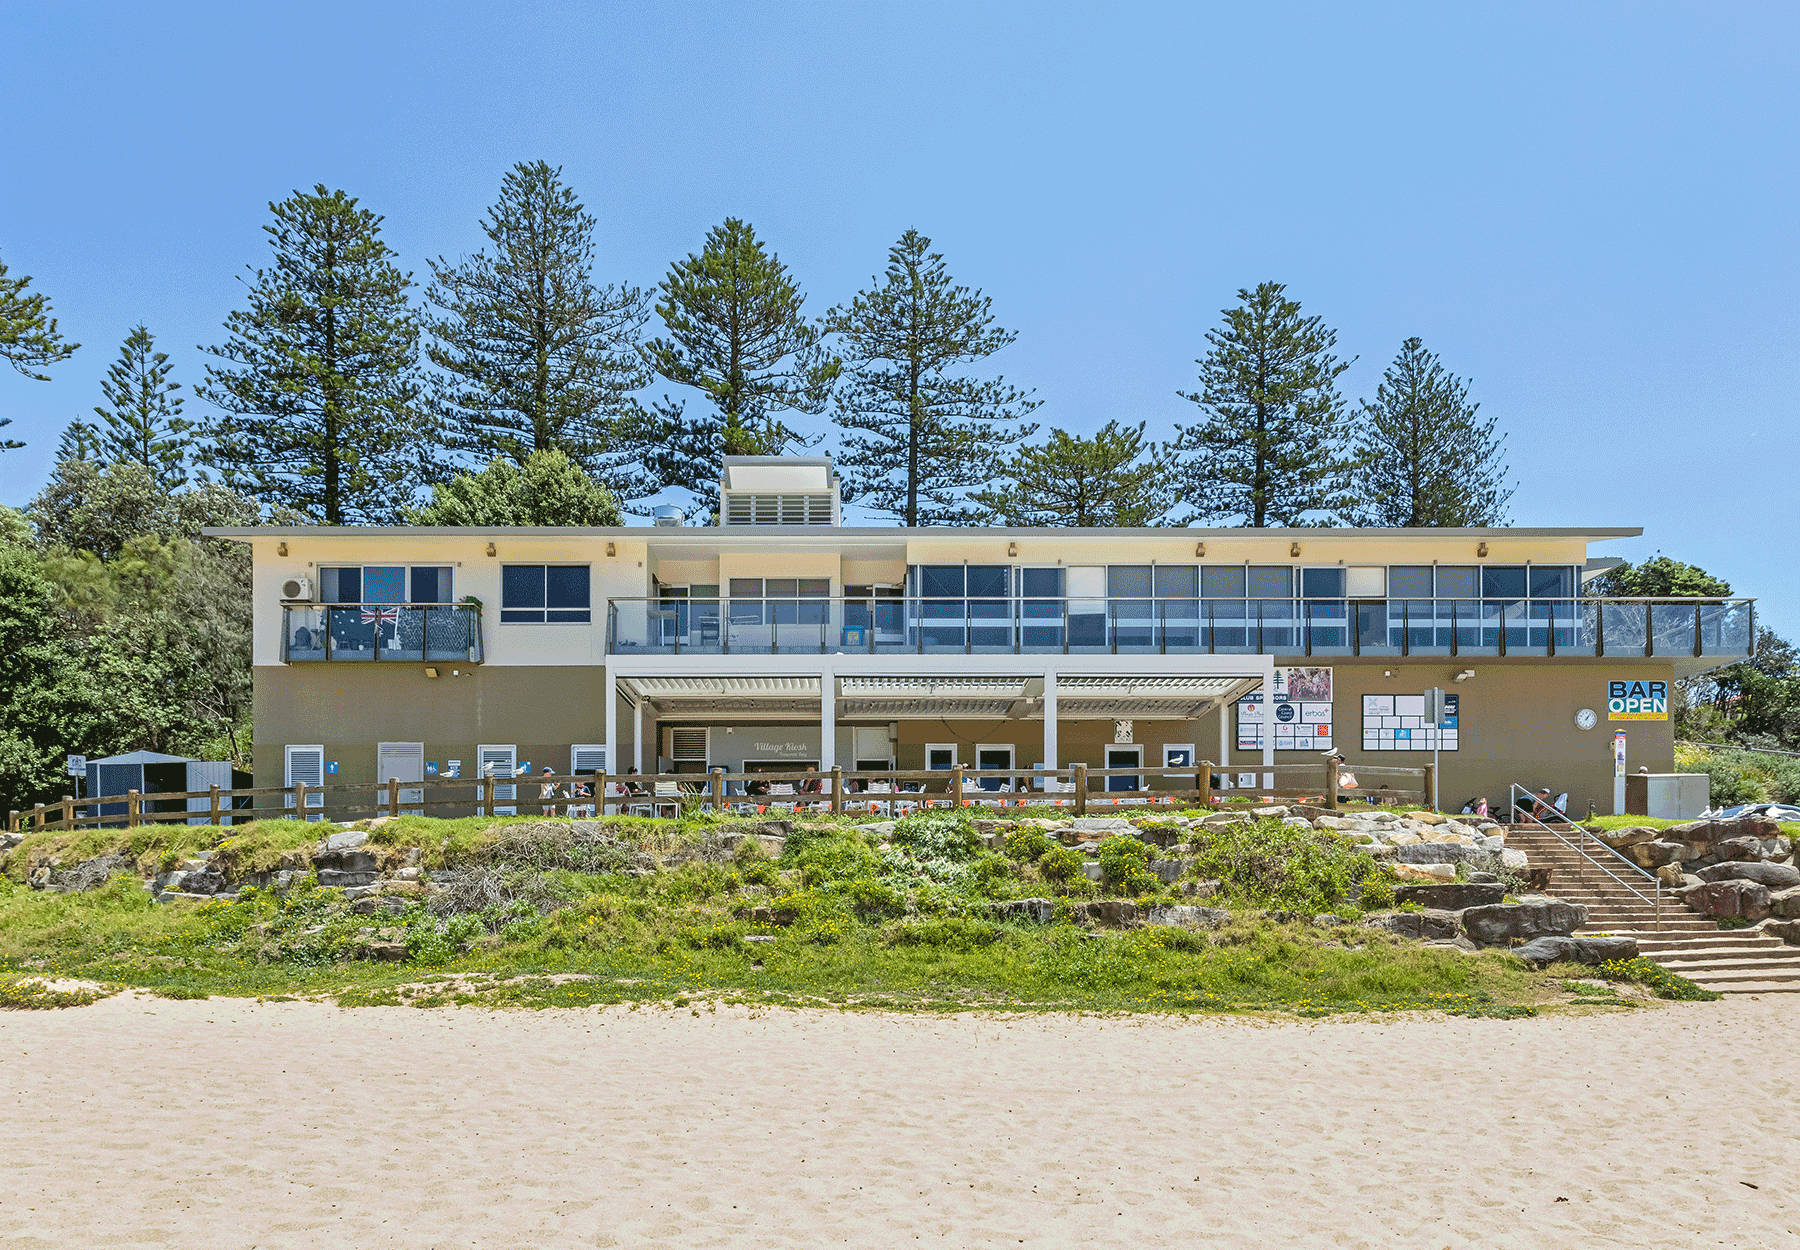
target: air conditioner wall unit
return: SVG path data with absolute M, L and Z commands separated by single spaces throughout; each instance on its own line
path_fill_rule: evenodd
M 284 579 L 281 585 L 280 599 L 287 602 L 311 602 L 314 597 L 312 578 L 303 576 Z

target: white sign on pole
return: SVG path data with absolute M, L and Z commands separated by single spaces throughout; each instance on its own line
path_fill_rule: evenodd
M 85 777 L 87 769 L 87 758 L 83 755 L 69 754 L 66 760 L 66 775 L 73 777 Z

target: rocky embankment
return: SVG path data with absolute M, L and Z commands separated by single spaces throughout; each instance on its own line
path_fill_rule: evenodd
M 1765 817 L 1749 816 L 1731 820 L 1699 820 L 1662 828 L 1632 827 L 1602 832 L 1596 835 L 1636 865 L 1654 873 L 1684 904 L 1713 919 L 1742 926 L 1753 925 L 1789 942 L 1800 943 L 1800 871 L 1793 839 L 1781 833 L 1776 822 Z

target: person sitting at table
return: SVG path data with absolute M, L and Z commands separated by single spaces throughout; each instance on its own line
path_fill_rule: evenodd
M 752 780 L 746 784 L 746 794 L 751 797 L 767 797 L 771 791 L 768 781 L 758 780 Z

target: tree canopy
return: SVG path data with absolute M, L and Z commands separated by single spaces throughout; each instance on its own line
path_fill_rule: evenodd
M 180 384 L 168 379 L 172 370 L 167 353 L 155 350 L 154 338 L 143 324 L 135 326 L 122 345 L 120 355 L 100 384 L 107 405 L 93 409 L 100 422 L 73 422 L 63 436 L 58 459 L 93 459 L 105 462 L 129 462 L 144 465 L 160 488 L 173 491 L 187 481 L 193 422 L 181 417 Z
M 1730 584 L 1698 567 L 1658 555 L 1636 566 L 1626 563 L 1599 574 L 1587 583 L 1588 594 L 1601 597 L 1689 597 L 1721 598 L 1731 595 Z
M 529 454 L 522 469 L 507 459 L 497 458 L 480 472 L 465 474 L 433 487 L 431 502 L 407 512 L 407 523 L 422 526 L 559 526 L 610 527 L 622 524 L 618 501 L 605 486 L 595 481 L 560 450 L 548 450 Z
M 30 291 L 31 276 L 9 277 L 6 263 L 0 259 L 0 357 L 27 378 L 48 382 L 49 374 L 40 371 L 68 358 L 80 346 L 62 339 L 55 318 L 51 316 L 48 299 L 43 293 Z M 0 451 L 23 447 L 24 443 L 9 439 L 0 439 Z M 10 418 L 0 418 L 0 429 L 12 423 Z
M 1172 477 L 1157 445 L 1144 441 L 1145 422 L 1133 428 L 1110 421 L 1091 438 L 1053 429 L 1043 445 L 1023 448 L 1005 469 L 1007 482 L 972 497 L 992 518 L 1010 526 L 1137 527 L 1156 525 L 1177 499 Z

